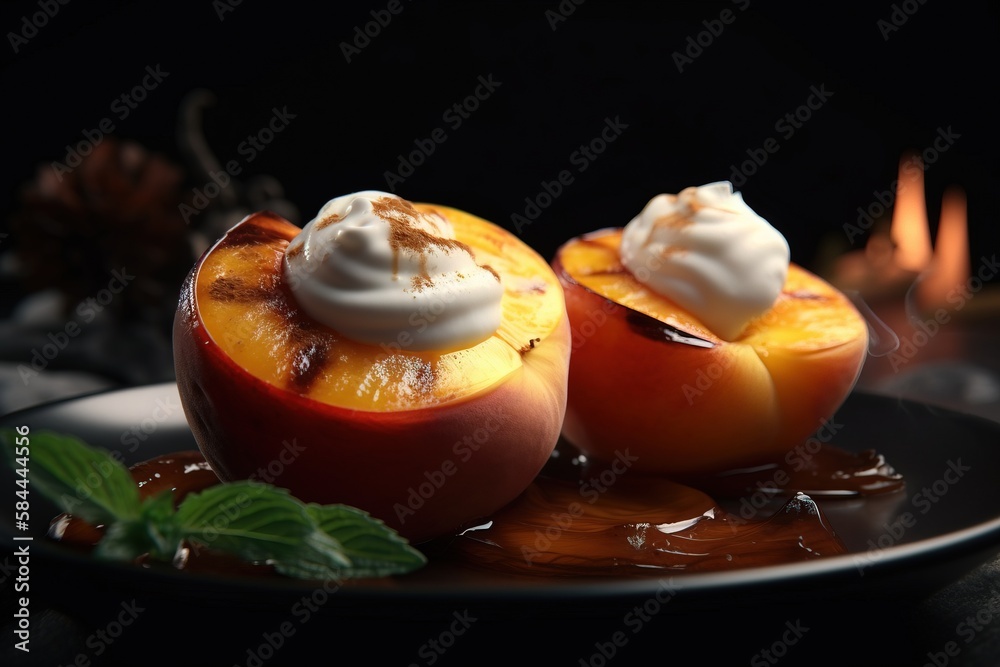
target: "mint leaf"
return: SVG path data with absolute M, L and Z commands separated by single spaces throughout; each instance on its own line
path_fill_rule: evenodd
M 31 483 L 63 511 L 77 516 L 94 525 L 109 524 L 119 520 L 135 519 L 138 515 L 140 498 L 137 486 L 126 466 L 117 460 L 106 450 L 93 447 L 72 436 L 43 431 L 31 434 L 29 472 Z M 13 464 L 14 440 L 5 434 L 3 450 Z
M 110 560 L 130 561 L 148 553 L 153 560 L 171 561 L 179 550 L 181 542 L 176 525 L 172 491 L 165 490 L 157 495 L 147 498 L 141 503 L 138 519 L 117 521 L 107 526 L 103 538 L 98 544 L 94 552 L 95 557 Z
M 131 561 L 148 554 L 151 560 L 172 561 L 184 541 L 237 556 L 251 562 L 266 562 L 286 576 L 320 580 L 381 576 L 410 572 L 426 564 L 426 557 L 383 522 L 358 509 L 344 505 L 308 505 L 291 496 L 287 490 L 251 481 L 224 483 L 187 496 L 175 511 L 171 490 L 143 500 L 129 470 L 104 449 L 92 447 L 76 437 L 49 432 L 33 433 L 30 445 L 30 471 L 32 484 L 63 511 L 106 530 L 94 553 L 96 558 Z M 19 467 L 15 457 L 16 432 L 9 430 L 0 431 L 0 447 L 12 467 Z
M 314 526 L 314 530 L 307 535 L 302 546 L 293 558 L 279 558 L 272 562 L 276 570 L 284 575 L 305 579 L 340 581 L 351 576 L 353 566 L 343 553 L 341 546 L 332 538 Z
M 334 538 L 341 544 L 344 553 L 352 562 L 351 575 L 355 577 L 379 577 L 410 572 L 423 566 L 427 562 L 424 554 L 413 547 L 401 536 L 382 522 L 359 509 L 344 505 L 326 505 L 308 504 L 308 510 L 322 531 Z
M 305 505 L 293 497 L 285 490 L 254 482 L 233 482 L 219 485 L 186 497 L 177 510 L 176 518 L 179 535 L 190 542 L 237 555 L 247 561 L 271 563 L 279 572 L 298 577 L 330 579 L 339 578 L 343 570 L 351 566 L 336 540 L 320 531 Z

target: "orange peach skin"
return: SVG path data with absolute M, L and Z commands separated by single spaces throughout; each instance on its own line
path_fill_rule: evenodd
M 415 544 L 439 536 L 495 511 L 519 495 L 541 470 L 558 440 L 565 408 L 570 341 L 568 321 L 564 317 L 543 343 L 524 354 L 522 365 L 488 389 L 454 402 L 413 410 L 377 412 L 346 409 L 307 398 L 258 379 L 239 366 L 207 335 L 194 294 L 198 266 L 190 272 L 182 291 L 173 333 L 177 382 L 185 413 L 201 451 L 223 482 L 251 478 L 288 489 L 303 501 L 327 504 L 342 503 L 366 510 Z M 272 215 L 271 223 L 285 226 L 290 240 L 300 229 Z
M 662 299 L 673 316 L 666 318 L 683 330 L 712 344 L 708 347 L 644 337 L 626 321 L 631 309 L 582 285 L 563 262 L 567 249 L 573 240 L 559 249 L 552 264 L 564 287 L 573 338 L 565 437 L 592 458 L 609 460 L 626 449 L 637 458 L 633 470 L 686 476 L 716 472 L 781 459 L 823 425 L 823 420 L 831 417 L 855 385 L 867 352 L 867 325 L 847 297 L 814 275 L 794 264 L 775 310 L 756 320 L 737 340 L 729 342 L 716 337 L 687 312 Z M 810 324 L 806 308 L 824 308 L 825 317 L 836 319 L 846 333 L 835 340 L 825 341 L 822 323 Z M 620 230 L 594 233 L 616 249 Z M 632 295 L 641 290 L 633 285 Z

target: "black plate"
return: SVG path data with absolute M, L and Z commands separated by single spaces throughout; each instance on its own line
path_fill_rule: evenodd
M 199 575 L 96 562 L 43 538 L 54 509 L 33 493 L 31 507 L 31 541 L 32 604 L 50 606 L 75 635 L 73 647 L 89 661 L 110 657 L 147 664 L 322 664 L 351 654 L 351 664 L 590 664 L 667 663 L 685 656 L 685 664 L 716 664 L 722 660 L 772 665 L 760 651 L 771 649 L 817 664 L 865 664 L 859 657 L 869 655 L 881 665 L 888 657 L 920 659 L 923 648 L 885 630 L 921 601 L 1000 553 L 1000 423 L 922 404 L 855 392 L 834 418 L 837 446 L 854 451 L 877 449 L 906 478 L 906 491 L 867 500 L 825 500 L 819 504 L 852 553 L 805 563 L 705 574 L 677 574 L 648 578 L 524 582 L 444 568 L 432 562 L 425 570 L 393 581 L 328 590 L 300 581 Z M 6 415 L 0 425 L 64 431 L 121 453 L 129 464 L 165 452 L 196 448 L 172 382 L 70 399 Z M 3 511 L 0 526 L 8 546 L 15 544 L 11 511 Z M 868 638 L 857 633 L 868 622 L 880 648 L 860 651 Z M 92 633 L 107 628 L 123 631 L 111 643 Z M 196 637 L 209 638 L 207 647 L 191 654 Z M 115 619 L 135 613 L 128 627 L 115 627 Z M 15 490 L 9 470 L 1 488 Z

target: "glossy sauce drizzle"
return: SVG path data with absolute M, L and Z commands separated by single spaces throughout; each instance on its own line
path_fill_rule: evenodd
M 456 532 L 454 536 L 419 545 L 432 561 L 511 576 L 551 577 L 652 576 L 665 572 L 708 572 L 806 561 L 848 552 L 812 496 L 832 498 L 892 493 L 904 488 L 903 479 L 874 451 L 854 454 L 824 443 L 802 453 L 809 455 L 806 465 L 794 459 L 694 480 L 675 481 L 630 471 L 627 457 L 608 463 L 588 462 L 569 445 L 561 442 L 544 470 L 524 493 L 503 509 Z M 198 451 L 160 456 L 130 468 L 143 497 L 171 488 L 176 501 L 220 482 Z M 245 563 L 210 550 L 183 549 L 173 566 L 192 571 L 276 576 L 270 567 Z M 51 522 L 50 537 L 89 551 L 100 540 L 104 530 L 65 514 Z M 768 509 L 756 506 L 752 514 L 723 509 L 763 494 L 772 502 Z
M 455 537 L 432 545 L 434 555 L 466 566 L 522 576 L 647 576 L 666 571 L 706 572 L 806 561 L 848 552 L 812 496 L 853 497 L 895 492 L 903 488 L 903 479 L 874 452 L 851 453 L 827 444 L 811 449 L 807 465 L 795 459 L 682 483 L 629 471 L 626 457 L 611 463 L 588 462 L 563 442 L 545 470 L 519 498 L 489 519 L 468 527 Z M 751 500 L 751 513 L 735 510 Z M 764 502 L 756 500 L 765 487 Z
M 129 469 L 139 489 L 139 496 L 144 499 L 168 489 L 172 491 L 176 506 L 189 494 L 199 492 L 221 482 L 199 451 L 182 451 L 160 456 L 134 465 Z M 177 555 L 173 563 L 174 568 L 193 571 L 258 576 L 274 576 L 273 568 L 264 564 L 249 563 L 231 555 L 186 544 Z M 91 551 L 104 535 L 105 527 L 92 525 L 68 514 L 61 514 L 51 521 L 48 533 L 49 537 L 86 552 Z M 139 565 L 147 566 L 151 565 L 146 558 L 142 557 L 137 560 Z

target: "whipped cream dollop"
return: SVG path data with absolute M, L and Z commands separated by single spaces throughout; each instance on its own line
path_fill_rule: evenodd
M 634 277 L 652 290 L 672 300 L 690 312 L 722 339 L 731 340 L 737 338 L 749 321 L 767 311 L 774 304 L 786 280 L 790 259 L 789 246 L 784 236 L 767 221 L 752 210 L 728 181 L 683 189 L 677 194 L 660 194 L 651 199 L 639 214 L 624 227 L 620 249 L 621 261 Z
M 500 326 L 503 289 L 498 275 L 488 266 L 479 266 L 470 247 L 456 240 L 451 224 L 441 214 L 420 212 L 412 204 L 396 195 L 378 191 L 362 191 L 331 199 L 289 244 L 284 257 L 285 276 L 299 305 L 310 317 L 359 342 L 385 346 L 393 350 L 444 350 L 471 346 L 491 336 Z

